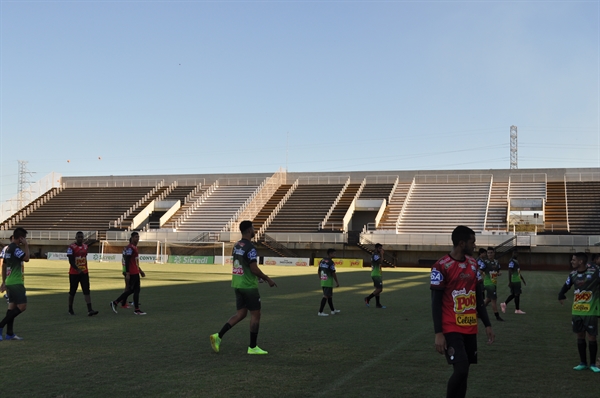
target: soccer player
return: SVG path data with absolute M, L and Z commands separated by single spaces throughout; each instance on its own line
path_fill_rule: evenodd
M 380 294 L 383 290 L 382 275 L 381 265 L 382 266 L 384 250 L 381 244 L 377 243 L 375 246 L 375 251 L 372 256 L 371 261 L 371 277 L 373 281 L 375 289 L 371 294 L 364 299 L 366 306 L 369 307 L 370 305 L 370 301 L 374 296 L 376 299 L 376 308 L 387 308 L 380 304 Z
M 486 328 L 486 333 L 489 344 L 493 343 L 495 338 L 484 303 L 482 286 L 478 281 L 478 275 L 477 263 L 472 256 L 475 245 L 475 234 L 473 230 L 465 226 L 457 226 L 452 233 L 453 248 L 451 252 L 440 259 L 432 266 L 430 277 L 430 287 L 432 294 L 432 309 L 435 337 L 435 348 L 441 354 L 445 354 L 448 363 L 453 365 L 453 372 L 447 384 L 447 397 L 459 398 L 466 397 L 467 383 L 470 364 L 477 364 L 477 339 L 478 317 L 482 320 Z
M 9 245 L 4 246 L 1 252 L 0 253 L 0 268 L 2 265 L 3 261 L 5 252 L 9 246 L 13 241 L 13 235 L 11 235 L 9 239 Z M 5 294 L 4 293 L 4 297 L 8 304 L 9 301 L 8 296 L 9 295 Z
M 495 249 L 492 247 L 488 247 L 486 254 L 487 259 L 483 260 L 483 264 L 479 264 L 479 268 L 484 276 L 483 282 L 485 291 L 487 296 L 484 302 L 486 306 L 491 302 L 496 320 L 500 321 L 504 321 L 499 314 L 497 306 L 497 277 L 500 276 L 500 264 L 495 258 Z
M 257 346 L 257 340 L 261 315 L 261 304 L 258 283 L 259 278 L 267 282 L 271 288 L 277 286 L 274 281 L 262 272 L 257 265 L 258 259 L 258 254 L 251 240 L 255 235 L 255 231 L 251 221 L 240 222 L 239 228 L 243 238 L 235 244 L 232 254 L 233 258 L 232 281 L 231 285 L 234 289 L 236 300 L 236 313 L 229 319 L 218 333 L 210 335 L 210 340 L 213 351 L 219 353 L 221 340 L 226 332 L 247 316 L 248 311 L 250 311 L 250 344 L 246 353 L 253 355 L 264 355 L 269 353 Z
M 506 311 L 506 306 L 514 297 L 515 303 L 515 314 L 527 314 L 520 309 L 520 296 L 522 291 L 521 286 L 521 280 L 526 287 L 526 282 L 524 278 L 521 273 L 518 261 L 518 253 L 515 249 L 509 262 L 508 266 L 509 278 L 508 276 L 509 282 L 510 294 L 505 301 L 506 302 L 501 303 L 501 309 L 504 314 Z
M 573 331 L 577 336 L 577 345 L 580 358 L 580 363 L 572 369 L 579 371 L 588 369 L 586 354 L 586 332 L 588 337 L 590 357 L 590 369 L 596 373 L 600 373 L 600 368 L 593 364 L 597 354 L 598 316 L 600 313 L 600 279 L 599 268 L 593 265 L 588 267 L 587 261 L 588 257 L 584 252 L 579 252 L 572 255 L 571 265 L 573 269 L 559 293 L 558 298 L 559 302 L 563 304 L 566 298 L 565 293 L 575 284 L 574 299 L 572 307 L 572 319 Z
M 139 296 L 141 288 L 140 281 L 140 275 L 145 278 L 145 274 L 139 265 L 139 254 L 137 246 L 139 242 L 139 233 L 134 231 L 131 234 L 129 241 L 129 245 L 124 248 L 123 253 L 122 262 L 125 274 L 125 279 L 129 288 L 120 295 L 115 301 L 111 301 L 110 305 L 114 313 L 117 313 L 117 305 L 121 302 L 126 302 L 128 296 L 133 293 L 134 305 L 134 315 L 146 315 L 146 313 L 140 309 L 139 300 Z
M 320 279 L 323 292 L 323 296 L 318 314 L 318 316 L 326 316 L 330 315 L 324 312 L 323 311 L 326 303 L 328 303 L 331 311 L 331 316 L 341 312 L 339 310 L 335 310 L 332 299 L 333 293 L 333 282 L 335 279 L 336 287 L 339 287 L 339 284 L 333 259 L 337 250 L 331 248 L 327 250 L 327 256 L 320 261 L 318 270 L 318 274 Z
M 27 303 L 26 290 L 24 286 L 23 266 L 23 262 L 28 262 L 30 258 L 29 246 L 26 237 L 28 232 L 23 228 L 19 227 L 14 230 L 12 242 L 4 252 L 4 260 L 2 264 L 2 283 L 0 286 L 0 292 L 7 291 L 9 299 L 8 309 L 5 317 L 0 322 L 0 340 L 2 337 L 3 326 L 7 326 L 7 330 L 5 340 L 24 340 L 15 334 L 13 328 L 15 318 L 27 309 Z
M 480 248 L 478 252 L 479 254 L 478 258 L 477 259 L 477 263 L 479 268 L 485 267 L 485 262 L 487 259 L 487 250 L 484 248 Z
M 73 304 L 75 295 L 80 284 L 87 306 L 88 312 L 88 316 L 93 316 L 98 314 L 98 311 L 93 310 L 90 295 L 90 287 L 87 261 L 88 247 L 84 242 L 84 233 L 80 231 L 76 233 L 76 240 L 67 249 L 67 255 L 70 266 L 69 271 L 69 278 L 70 286 L 68 304 L 69 309 L 68 310 L 69 314 L 74 315 Z

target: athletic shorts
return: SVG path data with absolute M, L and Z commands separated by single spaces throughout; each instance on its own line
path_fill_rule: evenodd
M 141 287 L 140 275 L 138 274 L 130 274 L 128 289 L 133 292 L 140 291 Z
M 572 319 L 573 332 L 576 333 L 586 332 L 593 337 L 598 335 L 598 316 L 573 316 Z
M 9 299 L 9 303 L 20 304 L 27 304 L 26 290 L 23 284 L 17 284 L 15 285 L 6 285 L 7 295 Z
M 511 295 L 519 295 L 522 293 L 521 286 L 521 282 L 512 282 L 510 287 Z
M 495 285 L 489 285 L 484 287 L 486 293 L 486 297 L 491 300 L 496 300 L 497 296 L 497 286 Z
M 260 310 L 261 308 L 260 294 L 258 289 L 243 289 L 235 288 L 236 304 L 236 310 L 246 309 L 250 311 Z
M 81 285 L 81 288 L 84 295 L 89 295 L 90 293 L 89 274 L 85 273 L 80 274 L 69 274 L 70 288 L 69 294 L 74 295 L 77 291 L 79 284 Z
M 444 333 L 446 340 L 447 349 L 445 353 L 448 364 L 453 364 L 459 362 L 468 361 L 469 364 L 477 364 L 477 334 L 465 334 L 454 332 L 451 333 Z
M 382 277 L 380 276 L 372 276 L 373 283 L 375 288 L 380 289 L 384 288 L 383 287 Z
M 333 287 L 322 287 L 324 297 L 332 297 L 333 293 Z

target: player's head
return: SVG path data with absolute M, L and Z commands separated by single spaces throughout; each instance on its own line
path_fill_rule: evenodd
M 82 231 L 78 231 L 76 234 L 76 242 L 79 246 L 80 245 L 82 244 L 84 239 L 84 235 Z
M 14 235 L 11 235 L 9 239 L 10 242 L 12 243 L 14 239 Z
M 587 262 L 588 258 L 587 254 L 583 252 L 578 252 L 572 255 L 571 266 L 575 269 L 580 268 L 583 266 L 587 266 Z
M 487 253 L 488 259 L 493 260 L 495 256 L 495 248 L 493 247 L 488 247 L 487 249 Z
M 486 257 L 487 255 L 487 250 L 484 248 L 480 248 L 478 252 L 479 253 L 479 257 L 482 258 Z
M 251 238 L 255 236 L 255 233 L 253 225 L 251 221 L 247 220 L 243 221 L 239 224 L 240 233 L 241 232 L 243 236 Z
M 19 227 L 15 229 L 13 233 L 13 238 L 15 241 L 19 241 L 22 238 L 26 238 L 26 237 L 28 233 L 24 228 L 20 227 Z
M 596 253 L 595 255 L 594 253 L 593 259 L 593 263 L 597 264 L 595 265 L 600 265 L 600 254 Z
M 452 241 L 454 248 L 460 248 L 463 254 L 468 255 L 472 255 L 475 248 L 475 232 L 471 228 L 464 226 L 457 226 L 452 233 Z
M 518 249 L 517 251 L 516 249 L 512 251 L 512 258 L 513 258 L 517 259 L 518 257 Z
M 129 242 L 134 245 L 137 245 L 139 241 L 139 233 L 135 231 L 133 233 L 132 231 L 130 238 L 129 237 Z
M 379 252 L 383 250 L 383 248 L 381 244 L 380 243 L 376 243 L 375 246 L 375 250 Z
M 336 250 L 337 249 L 331 248 L 327 250 L 327 255 L 329 258 L 333 258 L 335 256 Z

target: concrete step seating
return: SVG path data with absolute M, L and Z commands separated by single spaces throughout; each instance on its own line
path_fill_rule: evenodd
M 19 222 L 17 226 L 33 230 L 64 230 L 68 231 L 81 230 L 107 230 L 110 223 L 125 213 L 128 209 L 152 190 L 152 186 L 136 187 L 105 187 L 83 188 L 65 188 L 53 198 Z
M 567 181 L 567 195 L 568 217 L 571 233 L 583 235 L 600 235 L 600 217 L 597 216 L 600 212 L 600 182 L 596 181 L 580 182 L 571 182 Z
M 196 231 L 217 232 L 222 230 L 234 215 L 246 201 L 257 189 L 258 185 L 221 185 L 215 189 L 213 193 L 184 220 L 180 224 L 177 229 L 179 231 Z
M 267 229 L 266 234 L 277 232 L 318 232 L 319 223 L 323 221 L 325 217 L 344 185 L 342 184 L 318 184 L 316 185 L 299 185 L 279 212 L 275 217 Z
M 398 233 L 450 233 L 458 225 L 467 225 L 476 232 L 482 232 L 490 186 L 490 182 L 477 183 L 416 183 L 408 202 L 398 229 Z

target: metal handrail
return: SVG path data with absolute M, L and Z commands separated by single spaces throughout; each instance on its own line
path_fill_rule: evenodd
M 398 234 L 398 230 L 403 216 L 413 191 L 416 185 L 416 178 L 413 178 L 413 180 L 405 198 L 403 205 L 397 219 L 396 224 L 396 231 Z
M 265 221 L 255 236 L 255 241 L 259 240 L 265 232 L 267 228 L 283 206 L 298 186 L 300 181 L 297 179 L 294 183 L 289 189 L 285 196 L 281 200 Z
M 334 201 L 328 212 L 324 218 L 322 222 L 319 223 L 318 228 L 321 229 L 324 227 L 332 213 L 335 208 L 339 202 L 339 201 L 345 192 L 350 183 L 350 178 L 348 178 L 348 179 L 340 191 L 340 192 Z
M 486 207 L 484 219 L 483 228 L 484 232 L 486 230 L 487 220 L 491 198 L 492 193 L 493 181 L 493 174 L 490 183 L 490 185 Z

